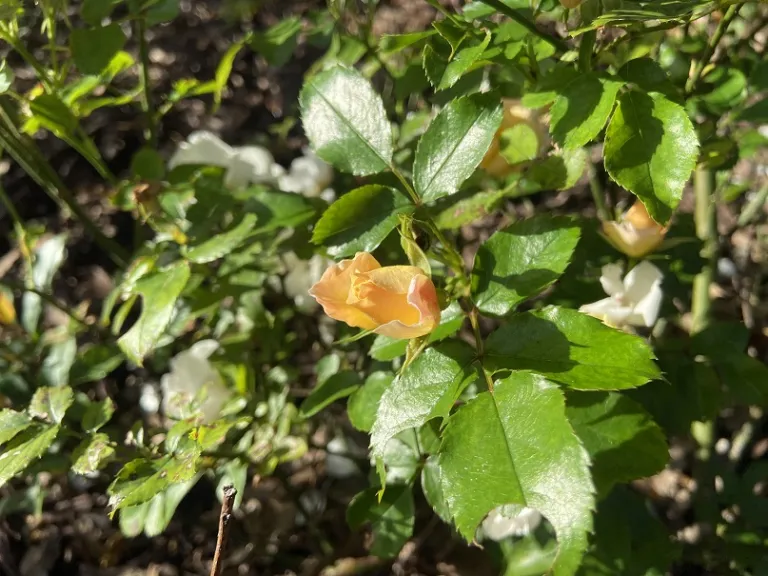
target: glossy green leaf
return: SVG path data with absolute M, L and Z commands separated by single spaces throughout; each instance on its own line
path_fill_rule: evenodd
M 100 401 L 90 401 L 87 406 L 85 411 L 81 419 L 81 425 L 84 431 L 89 432 L 95 432 L 106 424 L 111 418 L 115 411 L 115 405 L 111 398 L 108 397 Z
M 55 387 L 66 386 L 69 382 L 69 375 L 77 354 L 77 345 L 76 338 L 71 335 L 66 335 L 61 339 L 52 343 L 48 350 L 41 367 L 40 373 L 42 381 L 49 386 Z
M 145 356 L 153 350 L 170 322 L 176 302 L 187 282 L 190 275 L 189 265 L 185 262 L 178 262 L 141 279 L 136 284 L 134 291 L 142 296 L 142 309 L 140 317 L 126 333 L 118 339 L 118 344 L 127 357 L 140 366 Z
M 3 447 L 0 453 L 0 487 L 4 486 L 7 482 L 25 469 L 28 465 L 42 456 L 54 441 L 59 431 L 59 425 L 46 427 L 38 426 L 28 428 L 19 434 Z
M 351 424 L 360 431 L 369 432 L 373 426 L 376 416 L 381 398 L 385 391 L 392 383 L 394 379 L 394 375 L 390 372 L 379 371 L 371 374 L 365 381 L 362 387 L 354 391 L 348 400 L 347 407 L 348 416 Z
M 371 252 L 399 225 L 399 215 L 412 213 L 415 207 L 405 196 L 396 190 L 385 186 L 369 185 L 354 190 L 342 196 L 327 209 L 315 226 L 312 238 L 313 243 L 326 245 L 330 255 L 337 258 L 352 256 L 358 251 Z
M 458 302 L 454 301 L 445 309 L 441 313 L 441 320 L 438 326 L 429 336 L 430 343 L 439 341 L 455 334 L 460 328 L 464 321 L 465 315 Z M 401 356 L 405 355 L 408 343 L 407 340 L 393 338 L 381 335 L 377 335 L 373 342 L 369 351 L 369 355 L 376 360 L 383 361 L 389 361 Z
M 72 56 L 76 66 L 84 74 L 97 75 L 108 66 L 113 57 L 125 46 L 126 37 L 118 23 L 112 23 L 105 26 L 98 26 L 82 29 L 76 29 L 72 31 L 69 39 Z
M 72 471 L 78 474 L 90 474 L 97 471 L 105 466 L 114 454 L 115 450 L 106 434 L 99 433 L 83 440 L 73 453 L 73 460 Z
M 471 542 L 479 525 L 490 511 L 501 505 L 514 504 L 538 510 L 554 526 L 559 546 L 552 573 L 559 576 L 575 574 L 586 547 L 588 534 L 592 528 L 593 488 L 589 470 L 589 457 L 571 428 L 565 414 L 564 398 L 559 388 L 542 377 L 527 373 L 516 373 L 495 383 L 494 393 L 482 392 L 450 417 L 445 428 L 438 461 L 442 478 L 442 489 L 458 531 L 466 540 Z
M 499 137 L 500 153 L 507 162 L 511 165 L 515 165 L 524 163 L 534 159 L 538 156 L 540 147 L 539 138 L 537 131 L 525 122 L 522 122 L 502 131 Z
M 608 126 L 605 142 L 605 167 L 612 179 L 641 199 L 652 218 L 661 223 L 667 222 L 680 201 L 683 190 L 695 166 L 698 155 L 698 140 L 693 126 L 684 108 L 658 93 L 647 94 L 633 89 L 619 96 L 619 104 Z
M 428 457 L 423 466 L 421 473 L 421 487 L 424 494 L 425 498 L 436 514 L 445 522 L 450 524 L 453 518 L 446 501 L 442 486 L 442 476 L 438 460 L 438 456 L 433 455 Z
M 300 18 L 293 16 L 284 19 L 269 28 L 263 33 L 255 33 L 250 41 L 250 47 L 260 54 L 273 66 L 283 66 L 289 61 L 298 43 L 298 39 L 302 28 L 302 23 Z
M 371 432 L 371 448 L 374 455 L 380 455 L 391 438 L 405 430 L 419 427 L 433 418 L 446 417 L 463 390 L 476 376 L 471 365 L 476 354 L 467 344 L 457 341 L 448 341 L 427 349 L 400 374 L 384 393 L 381 399 L 377 416 Z
M 4 59 L 4 61 L 0 63 L 0 94 L 7 92 L 13 85 L 13 82 L 15 77 L 13 71 Z
M 30 414 L 34 417 L 45 420 L 54 424 L 60 424 L 62 421 L 67 410 L 72 404 L 74 399 L 73 390 L 67 386 L 60 387 L 42 387 L 37 389 L 31 401 L 28 409 Z
M 186 253 L 186 257 L 192 262 L 199 264 L 203 264 L 212 262 L 227 255 L 240 246 L 247 240 L 257 222 L 257 216 L 252 213 L 248 213 L 236 224 L 224 232 L 210 237 L 198 244 L 189 247 Z
M 619 77 L 623 78 L 626 82 L 631 83 L 648 93 L 659 93 L 674 101 L 678 101 L 680 97 L 679 91 L 670 79 L 668 75 L 658 62 L 650 58 L 636 58 L 627 62 L 619 69 L 618 73 Z
M 64 261 L 66 253 L 65 249 L 67 237 L 62 234 L 50 238 L 40 243 L 35 250 L 32 271 L 32 279 L 34 287 L 39 291 L 48 292 L 55 276 Z M 28 332 L 35 333 L 36 331 L 42 309 L 42 300 L 40 296 L 31 292 L 25 292 L 23 296 L 21 321 L 22 325 Z
M 665 434 L 641 405 L 624 395 L 617 393 L 575 392 L 571 391 L 566 394 L 567 403 L 566 414 L 576 434 L 580 439 L 592 459 L 592 476 L 599 494 L 607 494 L 614 484 L 651 476 L 661 471 L 669 459 Z
M 610 117 L 618 93 L 623 84 L 618 78 L 594 73 L 586 73 L 577 76 L 560 91 L 552 106 L 550 127 L 554 140 L 566 149 L 579 148 L 596 139 Z
M 434 29 L 424 31 L 407 33 L 404 34 L 382 35 L 379 41 L 379 51 L 385 55 L 399 52 L 410 46 L 416 45 L 437 33 Z
M 147 537 L 151 538 L 159 535 L 166 529 L 173 517 L 176 510 L 183 499 L 199 480 L 200 475 L 198 475 L 187 481 L 173 484 L 155 496 L 148 504 L 148 508 L 144 525 L 144 532 Z
M 28 428 L 33 423 L 27 414 L 9 409 L 2 409 L 0 412 L 0 445 L 10 440 L 18 434 Z
M 102 20 L 110 16 L 116 5 L 123 0 L 83 0 L 80 11 L 80 15 L 85 22 L 90 25 L 100 25 Z
M 166 456 L 153 460 L 138 459 L 128 462 L 119 472 L 107 490 L 112 515 L 119 510 L 149 501 L 157 494 L 172 484 L 189 481 L 195 476 L 197 464 L 199 459 L 192 454 L 181 458 Z
M 724 66 L 718 66 L 711 72 L 703 77 L 703 87 L 708 85 L 712 89 L 701 97 L 701 100 L 717 113 L 724 113 L 730 109 L 739 105 L 745 98 L 747 94 L 747 78 L 741 71 L 734 67 Z
M 580 237 L 580 227 L 571 218 L 544 215 L 517 222 L 495 233 L 481 245 L 475 257 L 473 272 L 473 299 L 478 308 L 484 313 L 502 316 L 510 312 L 523 300 L 536 295 L 556 281 L 564 272 L 572 256 Z
M 370 523 L 373 537 L 370 553 L 375 556 L 382 558 L 392 558 L 396 556 L 408 539 L 412 536 L 414 523 L 414 507 L 412 494 L 409 486 L 390 486 L 385 491 L 380 502 L 377 496 L 378 488 L 370 488 L 356 495 L 350 503 L 347 512 L 347 521 L 351 529 L 357 531 L 365 525 Z
M 248 199 L 246 203 L 246 209 L 255 213 L 258 218 L 254 232 L 268 233 L 282 227 L 296 227 L 310 220 L 314 217 L 316 210 L 309 200 L 300 194 L 269 190 L 259 187 L 247 189 Z
M 172 21 L 178 16 L 180 10 L 179 7 L 179 0 L 154 0 L 149 6 L 149 8 L 146 12 L 146 24 L 151 27 L 155 25 Z
M 365 78 L 357 71 L 343 67 L 336 66 L 309 78 L 304 85 L 300 97 L 303 124 L 308 137 L 317 155 L 340 170 L 360 176 L 378 173 L 388 168 L 392 159 L 392 131 L 380 97 Z
M 124 362 L 124 357 L 118 348 L 114 345 L 100 344 L 95 345 L 81 347 L 70 372 L 70 381 L 72 385 L 81 384 L 103 379 Z
M 489 190 L 475 193 L 452 204 L 435 215 L 434 220 L 439 229 L 446 229 L 455 230 L 482 218 L 494 212 L 501 203 L 505 196 L 505 190 Z
M 473 46 L 465 47 L 458 50 L 449 62 L 435 64 L 435 60 L 439 59 L 430 45 L 425 46 L 424 53 L 424 67 L 431 84 L 439 91 L 447 89 L 451 87 L 480 60 L 490 41 L 491 37 L 490 33 L 486 33 L 485 37 L 480 43 Z
M 331 376 L 314 388 L 311 393 L 304 401 L 301 405 L 299 413 L 303 418 L 308 418 L 316 414 L 335 401 L 348 396 L 360 387 L 361 383 L 360 378 L 356 372 L 348 371 L 342 371 Z
M 539 373 L 563 385 L 582 390 L 615 390 L 638 387 L 661 376 L 660 371 L 653 361 L 653 351 L 642 338 L 608 327 L 595 318 L 569 309 L 549 306 L 541 310 L 514 315 L 503 325 L 489 336 L 485 348 L 486 365 L 493 369 L 528 370 Z
M 161 180 L 165 174 L 165 162 L 161 155 L 155 150 L 149 147 L 141 147 L 134 155 L 131 160 L 131 172 L 139 178 L 150 181 L 157 180 Z
M 413 170 L 414 184 L 417 192 L 426 203 L 447 195 L 457 192 L 462 183 L 472 174 L 484 156 L 490 145 L 502 118 L 502 111 L 498 98 L 492 94 L 476 94 L 451 101 L 430 124 L 420 140 L 416 152 Z

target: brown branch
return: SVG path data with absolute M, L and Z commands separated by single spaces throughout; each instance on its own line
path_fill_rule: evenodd
M 223 493 L 223 499 L 219 522 L 217 541 L 213 560 L 211 568 L 210 576 L 220 576 L 223 566 L 223 562 L 222 558 L 226 543 L 229 530 L 229 524 L 231 517 L 235 498 L 237 491 L 232 485 L 224 486 Z

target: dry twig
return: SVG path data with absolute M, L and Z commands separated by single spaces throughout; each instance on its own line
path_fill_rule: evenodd
M 223 554 L 226 544 L 229 528 L 229 524 L 232 514 L 235 498 L 237 491 L 232 485 L 224 486 L 223 493 L 223 499 L 219 522 L 217 541 L 213 560 L 211 568 L 210 576 L 220 576 L 223 565 Z

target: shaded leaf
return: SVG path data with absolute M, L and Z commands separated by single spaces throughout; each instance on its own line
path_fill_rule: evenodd
M 566 396 L 567 403 L 566 414 L 576 434 L 592 458 L 592 473 L 598 494 L 607 494 L 614 484 L 651 476 L 662 470 L 669 459 L 667 442 L 663 432 L 641 405 L 624 395 L 617 393 L 589 393 L 569 391 Z
M 230 253 L 241 245 L 246 241 L 257 222 L 257 217 L 254 213 L 249 213 L 244 215 L 238 223 L 222 233 L 209 237 L 202 242 L 193 246 L 190 246 L 186 253 L 186 257 L 191 261 L 200 264 L 208 263 L 223 257 Z
M 70 372 L 70 381 L 72 385 L 91 382 L 105 378 L 123 362 L 124 358 L 119 349 L 113 345 L 99 344 L 81 348 Z
M 270 232 L 282 227 L 296 227 L 312 219 L 316 213 L 316 209 L 306 198 L 299 194 L 277 191 L 272 191 L 259 187 L 246 190 L 248 197 L 246 204 L 246 209 L 256 214 L 258 218 L 256 227 L 253 231 L 263 233 Z
M 513 310 L 520 302 L 539 293 L 558 279 L 569 263 L 580 237 L 580 227 L 570 218 L 544 215 L 516 222 L 506 228 L 495 233 L 481 245 L 475 257 L 473 271 L 473 299 L 478 308 L 484 313 L 502 316 Z
M 570 309 L 548 306 L 542 310 L 514 315 L 502 326 L 489 336 L 485 349 L 486 366 L 495 369 L 528 370 L 542 374 L 559 383 L 576 389 L 589 390 L 614 390 L 637 387 L 660 377 L 660 371 L 653 361 L 653 351 L 642 338 L 611 328 L 594 318 Z
M 347 405 L 348 416 L 351 424 L 360 431 L 369 432 L 373 426 L 376 416 L 381 398 L 385 391 L 392 383 L 394 379 L 394 375 L 390 372 L 378 371 L 369 375 L 362 387 L 354 391 L 349 398 Z
M 605 142 L 605 167 L 612 179 L 641 199 L 653 219 L 660 223 L 667 222 L 680 201 L 683 190 L 695 166 L 698 155 L 698 140 L 693 126 L 684 108 L 658 93 L 649 94 L 633 90 L 619 96 L 619 104 L 608 126 Z
M 356 372 L 348 371 L 343 371 L 332 375 L 313 389 L 311 393 L 304 401 L 301 405 L 299 413 L 303 418 L 308 418 L 316 414 L 335 401 L 348 396 L 360 386 L 361 382 L 359 377 Z
M 355 189 L 336 200 L 323 214 L 315 226 L 311 242 L 327 246 L 329 255 L 337 258 L 351 256 L 358 252 L 372 252 L 399 224 L 399 215 L 413 213 L 414 207 L 408 199 L 395 189 L 378 185 L 370 185 Z
M 412 536 L 414 523 L 414 506 L 410 486 L 391 486 L 385 490 L 380 502 L 377 496 L 378 488 L 370 488 L 356 495 L 350 503 L 347 512 L 347 522 L 353 530 L 359 530 L 364 524 L 370 524 L 373 536 L 373 542 L 370 551 L 372 555 L 384 558 L 391 558 L 396 556 L 408 539 Z
M 109 65 L 113 57 L 125 46 L 126 37 L 118 23 L 112 23 L 105 26 L 99 26 L 83 29 L 75 29 L 71 33 L 69 42 L 73 60 L 78 69 L 84 74 L 97 75 Z M 110 0 L 104 0 L 105 5 Z
M 10 440 L 18 434 L 32 425 L 32 421 L 27 414 L 9 409 L 2 409 L 0 412 L 0 445 Z
M 284 19 L 272 26 L 262 33 L 255 33 L 250 41 L 250 47 L 260 54 L 273 66 L 283 66 L 289 61 L 298 43 L 298 39 L 302 28 L 301 20 L 297 17 L 293 16 Z
M 90 401 L 81 419 L 81 425 L 84 431 L 89 432 L 94 432 L 105 425 L 111 418 L 115 411 L 115 405 L 111 398 L 108 397 L 100 401 Z
M 459 533 L 468 541 L 473 541 L 478 526 L 490 511 L 501 505 L 514 504 L 536 509 L 546 517 L 555 529 L 559 546 L 553 569 L 555 575 L 575 574 L 587 545 L 587 536 L 592 527 L 593 489 L 589 471 L 589 457 L 574 434 L 566 418 L 563 394 L 556 386 L 541 377 L 527 373 L 516 373 L 496 383 L 494 391 L 481 393 L 449 418 L 444 433 L 438 461 L 442 477 L 442 489 Z

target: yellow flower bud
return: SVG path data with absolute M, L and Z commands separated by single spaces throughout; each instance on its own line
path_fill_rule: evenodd
M 623 253 L 633 258 L 640 258 L 656 250 L 664 240 L 668 227 L 662 227 L 651 218 L 642 202 L 637 200 L 631 208 L 624 214 L 619 222 L 609 221 L 603 223 L 603 231 L 614 246 Z
M 10 325 L 15 323 L 16 319 L 16 314 L 12 296 L 3 290 L 0 290 L 0 325 Z
M 539 111 L 527 108 L 521 105 L 520 100 L 503 99 L 503 116 L 501 124 L 495 135 L 493 140 L 480 165 L 486 172 L 497 178 L 501 178 L 513 173 L 522 171 L 530 162 L 523 162 L 512 165 L 504 157 L 501 152 L 501 140 L 504 132 L 519 124 L 525 124 L 532 129 L 538 139 L 538 156 L 543 155 L 549 146 L 550 140 L 547 126 L 542 120 Z
M 330 317 L 356 327 L 394 338 L 405 339 L 415 338 L 429 333 L 436 328 L 440 320 L 440 309 L 435 286 L 421 269 L 413 266 L 396 266 L 382 267 L 370 253 L 360 252 L 351 260 L 344 260 L 328 269 L 321 278 L 309 291 Z

